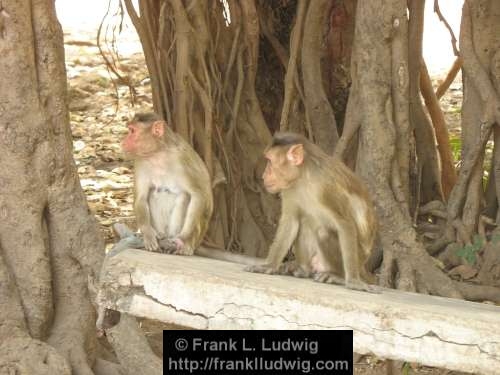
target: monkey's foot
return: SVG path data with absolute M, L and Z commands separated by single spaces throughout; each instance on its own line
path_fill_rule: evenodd
M 190 256 L 194 254 L 194 249 L 190 244 L 186 244 L 183 240 L 179 238 L 176 238 L 172 240 L 174 244 L 175 248 L 175 249 L 172 253 L 172 254 L 179 255 Z
M 346 284 L 344 278 L 328 272 L 318 272 L 313 275 L 313 280 L 317 282 L 331 284 L 342 285 Z
M 159 241 L 159 246 L 160 250 L 159 252 L 167 254 L 174 254 L 177 249 L 177 245 L 176 244 L 172 239 L 168 238 L 161 238 Z
M 185 247 L 178 249 L 177 249 L 172 253 L 176 255 L 190 256 L 194 254 L 194 249 L 193 249 L 189 247 L 185 246 Z
M 313 279 L 314 281 L 323 283 L 339 285 L 344 285 L 346 288 L 354 290 L 364 291 L 377 294 L 381 293 L 382 289 L 377 286 L 368 284 L 360 280 L 354 279 L 346 282 L 344 278 L 334 274 L 326 272 L 322 272 L 314 274 Z
M 158 244 L 154 242 L 146 242 L 145 240 L 145 249 L 148 251 L 155 252 L 159 252 L 160 249 L 159 248 Z
M 288 261 L 283 263 L 279 268 L 277 272 L 277 273 L 285 275 L 291 275 L 298 278 L 307 278 L 311 277 L 311 273 L 306 270 L 302 267 L 295 261 L 294 260 L 292 261 Z
M 348 282 L 346 280 L 345 286 L 350 289 L 354 290 L 365 291 L 371 293 L 379 294 L 383 291 L 380 287 L 373 285 L 368 284 L 360 280 L 352 280 Z
M 269 274 L 269 275 L 274 274 L 279 274 L 279 270 L 271 266 L 267 265 L 254 265 L 252 266 L 248 266 L 243 269 L 248 272 L 258 273 Z
M 146 250 L 151 251 L 158 251 L 159 247 L 159 245 L 156 231 L 153 230 L 155 229 L 150 228 L 145 229 L 147 228 L 141 230 L 143 234 L 144 246 Z
M 292 273 L 293 276 L 299 278 L 308 278 L 311 276 L 310 272 L 308 272 L 301 268 L 296 268 Z

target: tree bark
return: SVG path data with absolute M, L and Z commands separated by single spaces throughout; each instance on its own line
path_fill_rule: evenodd
M 96 345 L 94 325 L 95 315 L 87 290 L 87 277 L 96 277 L 103 255 L 103 245 L 94 219 L 88 210 L 85 197 L 79 183 L 73 159 L 67 107 L 66 87 L 62 31 L 57 21 L 53 2 L 29 2 L 3 1 L 4 28 L 0 46 L 3 64 L 0 68 L 0 90 L 3 94 L 0 104 L 0 142 L 4 151 L 0 164 L 2 171 L 0 205 L 2 218 L 0 255 L 6 265 L 8 276 L 2 275 L 1 283 L 10 278 L 14 282 L 5 284 L 11 291 L 10 304 L 5 305 L 6 317 L 15 313 L 16 319 L 5 322 L 2 314 L 0 325 L 14 325 L 18 334 L 2 340 L 14 353 L 17 345 L 26 341 L 33 351 L 32 357 L 20 353 L 24 350 L 17 347 L 21 361 L 26 368 L 40 366 L 52 373 L 67 373 L 60 359 L 54 361 L 56 368 L 50 370 L 52 363 L 37 363 L 47 350 L 57 357 L 63 355 L 75 373 L 91 373 L 90 365 L 94 360 L 93 352 Z M 12 358 L 7 355 L 1 359 L 5 366 L 13 366 Z M 22 317 L 17 300 L 22 304 Z
M 335 118 L 332 107 L 327 98 L 323 84 L 323 76 L 321 66 L 321 57 L 325 52 L 323 38 L 323 32 L 326 22 L 329 18 L 329 14 L 332 4 L 331 0 L 315 0 L 310 2 L 305 19 L 303 32 L 302 53 L 301 57 L 306 110 L 311 121 L 314 139 L 327 153 L 333 153 L 334 148 L 338 140 L 337 124 Z
M 444 198 L 447 200 L 454 185 L 455 185 L 457 177 L 454 165 L 452 152 L 450 144 L 448 131 L 444 115 L 437 98 L 433 90 L 431 79 L 427 70 L 426 64 L 422 61 L 420 75 L 420 89 L 433 124 L 435 134 L 441 163 L 441 181 Z
M 409 47 L 408 61 L 409 67 L 410 111 L 410 121 L 415 133 L 417 157 L 418 157 L 417 163 L 421 177 L 418 188 L 422 203 L 426 203 L 430 201 L 443 199 L 441 180 L 434 130 L 430 121 L 423 109 L 420 93 L 420 75 L 422 60 L 422 47 L 425 0 L 408 2 L 409 16 L 409 29 L 408 33 Z
M 150 347 L 146 339 L 142 334 L 135 318 L 125 314 L 121 314 L 120 322 L 115 326 L 106 331 L 119 359 L 124 368 L 123 372 L 128 375 L 140 374 L 145 375 L 158 375 L 162 373 L 163 365 L 161 359 L 155 356 Z
M 0 13 L 3 28 L 0 38 L 0 54 L 2 58 L 0 69 L 0 145 L 2 153 L 0 160 L 0 215 L 2 223 L 0 227 L 0 303 L 2 310 L 0 317 L 0 369 L 18 374 L 93 374 L 92 367 L 96 357 L 97 342 L 95 324 L 96 316 L 88 289 L 88 280 L 97 280 L 104 255 L 104 245 L 95 220 L 88 208 L 85 196 L 79 182 L 72 154 L 72 143 L 67 106 L 66 78 L 62 30 L 57 20 L 53 1 L 23 1 L 7 0 L 2 2 Z
M 462 59 L 461 57 L 457 57 L 442 83 L 439 86 L 436 90 L 435 94 L 438 100 L 444 95 L 456 77 L 459 71 L 461 70 L 462 66 Z
M 500 57 L 499 49 L 490 46 L 498 46 L 498 36 L 500 32 L 499 12 L 500 5 L 497 1 L 483 0 L 477 3 L 468 1 L 464 2 L 460 35 L 461 57 L 463 61 L 463 71 L 464 99 L 462 108 L 462 164 L 456 185 L 451 193 L 447 208 L 448 214 L 448 229 L 443 235 L 449 242 L 470 243 L 472 235 L 477 231 L 483 197 L 482 176 L 483 163 L 486 144 L 492 133 L 492 128 L 495 123 L 500 123 L 500 98 L 499 89 L 495 87 L 495 81 L 491 79 L 498 70 L 497 65 L 491 63 Z M 497 176 L 495 163 L 493 177 Z M 495 180 L 490 179 L 489 184 L 494 184 Z
M 381 241 L 384 251 L 380 283 L 387 287 L 396 287 L 402 290 L 428 292 L 453 297 L 461 297 L 451 281 L 435 266 L 433 261 L 417 238 L 405 203 L 396 201 L 392 185 L 393 161 L 396 154 L 396 128 L 400 125 L 394 122 L 394 107 L 390 84 L 380 84 L 380 82 L 392 83 L 393 69 L 397 69 L 402 80 L 408 80 L 405 71 L 400 69 L 400 65 L 388 64 L 392 59 L 392 44 L 397 34 L 406 31 L 406 1 L 398 0 L 377 0 L 368 2 L 358 2 L 353 58 L 356 62 L 356 92 L 350 93 L 357 97 L 363 110 L 361 118 L 360 139 L 358 158 L 358 171 L 366 182 L 373 196 L 380 224 Z M 372 27 L 374 18 L 378 20 L 376 29 Z

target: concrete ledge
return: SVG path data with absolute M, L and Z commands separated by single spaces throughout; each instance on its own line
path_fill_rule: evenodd
M 134 315 L 199 329 L 352 329 L 354 333 L 354 351 L 361 354 L 371 353 L 382 358 L 401 360 L 468 372 L 487 374 L 500 374 L 500 307 L 430 296 L 387 290 L 380 294 L 372 294 L 348 290 L 342 287 L 320 284 L 307 280 L 281 276 L 262 275 L 243 272 L 241 265 L 197 257 L 186 257 L 156 254 L 138 250 L 127 250 L 107 259 L 102 272 L 102 291 L 105 307 Z

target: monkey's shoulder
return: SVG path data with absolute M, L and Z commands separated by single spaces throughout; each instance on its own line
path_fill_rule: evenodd
M 373 216 L 373 212 L 372 203 L 365 188 L 352 179 L 354 174 L 348 170 L 345 175 L 337 174 L 337 178 L 334 178 L 336 173 L 310 176 L 310 180 L 304 184 L 292 194 L 292 199 L 285 199 L 284 204 L 292 206 L 297 209 L 300 216 L 313 217 L 320 222 L 332 222 L 334 227 L 339 220 L 357 220 L 361 217 Z
M 174 158 L 176 163 L 181 165 L 188 171 L 201 175 L 202 178 L 209 175 L 208 170 L 205 163 L 197 152 L 186 142 L 183 139 L 179 146 L 175 151 L 175 155 L 171 155 L 173 160 Z

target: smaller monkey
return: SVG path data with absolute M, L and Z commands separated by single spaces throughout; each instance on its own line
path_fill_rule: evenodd
M 122 148 L 126 155 L 134 160 L 135 174 L 134 209 L 138 226 L 144 237 L 137 236 L 125 225 L 117 223 L 114 228 L 120 240 L 107 255 L 112 256 L 127 248 L 145 248 L 150 251 L 159 251 L 184 255 L 196 255 L 248 265 L 261 264 L 263 260 L 229 252 L 219 249 L 200 246 L 208 226 L 213 208 L 212 187 L 208 171 L 204 163 L 191 146 L 167 126 L 155 113 L 136 114 L 136 117 L 128 124 L 129 132 L 122 142 Z
M 282 273 L 300 277 L 313 277 L 315 281 L 329 283 L 344 284 L 347 288 L 371 291 L 377 290 L 364 282 L 371 277 L 365 268 L 366 261 L 372 250 L 376 234 L 376 223 L 373 205 L 366 189 L 360 179 L 340 161 L 328 155 L 304 137 L 293 133 L 278 133 L 274 135 L 272 143 L 265 153 L 267 164 L 262 178 L 266 189 L 271 194 L 281 193 L 282 211 L 277 231 L 264 264 L 247 267 L 247 271 L 271 274 Z M 295 259 L 287 262 L 283 262 L 291 248 Z
M 134 160 L 135 177 L 134 196 L 134 209 L 138 226 L 143 235 L 145 248 L 150 251 L 165 250 L 181 255 L 191 255 L 200 244 L 206 232 L 213 211 L 213 198 L 209 173 L 204 163 L 191 146 L 180 136 L 167 126 L 166 122 L 153 113 L 138 114 L 128 125 L 129 132 L 122 142 L 122 149 L 126 155 Z

